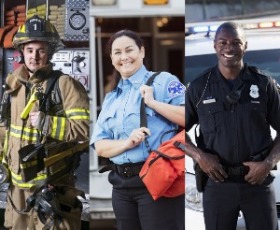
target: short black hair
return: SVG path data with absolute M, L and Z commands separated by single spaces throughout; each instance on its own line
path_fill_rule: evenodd
M 221 30 L 225 29 L 229 29 L 237 31 L 239 31 L 244 41 L 246 41 L 245 31 L 244 30 L 241 24 L 231 21 L 227 22 L 225 22 L 220 25 L 216 31 L 215 37 L 215 41 L 217 36 L 221 31 Z

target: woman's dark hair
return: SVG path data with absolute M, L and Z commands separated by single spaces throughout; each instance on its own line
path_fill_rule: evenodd
M 113 34 L 108 41 L 106 45 L 106 49 L 105 51 L 108 56 L 110 56 L 112 51 L 112 45 L 115 40 L 120 37 L 125 36 L 130 38 L 134 40 L 139 49 L 141 49 L 144 45 L 143 41 L 142 40 L 138 34 L 133 31 L 126 29 L 124 29 Z M 113 76 L 112 82 L 113 81 L 111 90 L 115 89 L 121 77 L 119 73 L 116 69 L 114 69 L 112 74 Z

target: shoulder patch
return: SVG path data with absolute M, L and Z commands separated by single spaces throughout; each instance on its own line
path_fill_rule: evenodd
M 181 82 L 177 81 L 171 81 L 168 85 L 167 89 L 169 94 L 173 97 L 175 96 L 184 95 L 185 93 L 186 88 Z

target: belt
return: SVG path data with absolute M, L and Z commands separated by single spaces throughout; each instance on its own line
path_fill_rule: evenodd
M 227 167 L 225 166 L 223 167 L 226 173 L 230 176 L 242 176 L 246 175 L 249 171 L 249 167 L 247 166 L 243 166 Z
M 105 166 L 99 170 L 99 173 L 101 173 L 112 170 L 113 171 L 114 171 L 123 177 L 127 177 L 126 178 L 138 175 L 141 170 L 143 165 L 144 165 L 144 162 L 141 162 L 137 163 L 128 163 L 120 165 L 114 164 L 109 164 Z

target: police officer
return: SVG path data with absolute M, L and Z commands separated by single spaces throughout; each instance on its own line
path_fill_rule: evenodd
M 142 40 L 135 32 L 128 30 L 122 30 L 112 35 L 108 42 L 108 49 L 113 65 L 116 70 L 116 83 L 111 91 L 107 95 L 102 106 L 102 109 L 94 129 L 91 141 L 98 155 L 109 158 L 112 163 L 112 170 L 109 175 L 109 181 L 113 186 L 112 200 L 114 212 L 116 216 L 118 230 L 139 230 L 143 229 L 148 230 L 158 229 L 169 230 L 184 230 L 184 195 L 172 198 L 168 198 L 162 197 L 155 202 L 138 175 L 149 153 L 145 142 L 146 137 L 151 149 L 157 149 L 160 143 L 160 138 L 161 134 L 176 127 L 185 125 L 184 116 L 184 101 L 185 86 L 173 75 L 166 72 L 162 72 L 155 78 L 151 87 L 144 85 L 153 73 L 147 70 L 143 62 L 145 55 L 145 51 Z M 145 100 L 148 127 L 140 127 L 140 104 L 142 96 Z M 167 138 L 171 137 L 169 134 Z
M 13 40 L 14 47 L 18 49 L 23 56 L 23 64 L 6 77 L 6 88 L 5 95 L 8 95 L 10 103 L 9 118 L 7 124 L 6 144 L 4 150 L 3 157 L 11 175 L 11 181 L 8 193 L 7 207 L 5 213 L 5 227 L 11 229 L 43 229 L 44 225 L 38 218 L 36 212 L 31 210 L 29 213 L 17 213 L 26 209 L 26 200 L 32 196 L 34 191 L 47 180 L 50 192 L 62 185 L 66 196 L 69 192 L 64 189 L 68 186 L 74 187 L 74 175 L 71 169 L 65 174 L 60 174 L 58 178 L 53 175 L 62 167 L 69 167 L 65 164 L 59 165 L 53 170 L 39 172 L 35 178 L 29 181 L 24 181 L 22 175 L 22 169 L 20 166 L 20 162 L 19 150 L 28 145 L 44 143 L 43 144 L 47 145 L 51 143 L 59 143 L 63 141 L 83 141 L 88 140 L 89 126 L 89 105 L 87 93 L 81 84 L 71 77 L 67 75 L 61 74 L 56 82 L 56 90 L 52 90 L 52 98 L 59 93 L 60 103 L 56 104 L 54 98 L 50 99 L 50 94 L 46 95 L 43 98 L 49 102 L 49 108 L 46 106 L 42 107 L 43 100 L 34 97 L 38 92 L 41 96 L 45 94 L 48 83 L 55 73 L 52 68 L 51 58 L 54 53 L 64 47 L 54 26 L 47 21 L 35 15 L 27 20 L 26 23 L 19 27 L 18 31 Z M 64 210 L 55 210 L 64 217 L 69 216 L 67 223 L 64 224 L 61 218 L 58 224 L 54 217 L 53 224 L 57 224 L 56 229 L 80 229 L 81 208 L 79 204 L 73 205 L 77 198 L 75 196 L 73 191 L 72 197 L 68 197 L 70 203 L 68 211 Z M 53 200 L 49 200 L 50 203 L 56 203 Z M 48 181 L 51 176 L 54 180 Z M 58 189 L 55 194 L 59 194 Z
M 203 194 L 204 217 L 207 230 L 235 230 L 239 211 L 243 212 L 248 229 L 261 230 L 278 230 L 274 190 L 272 185 L 273 177 L 270 173 L 279 160 L 280 156 L 280 118 L 279 114 L 280 108 L 280 95 L 272 78 L 263 74 L 260 70 L 243 63 L 243 57 L 247 48 L 247 43 L 244 31 L 241 26 L 233 22 L 226 22 L 217 29 L 214 41 L 214 46 L 218 59 L 218 64 L 207 71 L 189 84 L 186 95 L 186 131 L 190 130 L 195 123 L 200 125 L 199 131 L 201 135 L 197 136 L 197 147 L 188 141 L 187 155 L 191 156 L 197 162 L 208 178 Z M 277 137 L 272 141 L 270 130 L 270 124 L 277 132 Z

